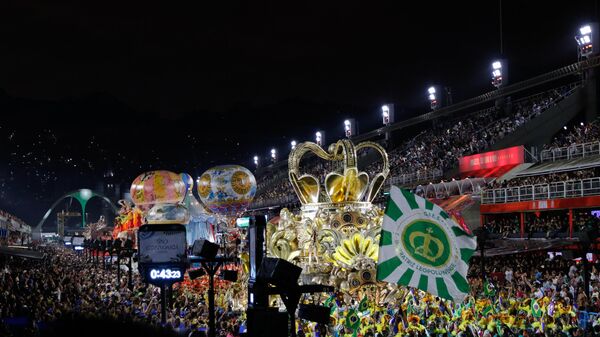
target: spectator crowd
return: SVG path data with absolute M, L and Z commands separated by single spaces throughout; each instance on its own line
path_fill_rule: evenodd
M 41 249 L 46 254 L 42 260 L 30 260 L 19 258 L 6 258 L 0 270 L 0 317 L 4 323 L 0 328 L 0 336 L 35 336 L 49 324 L 66 315 L 78 315 L 83 318 L 135 322 L 160 328 L 160 289 L 142 282 L 138 274 L 134 277 L 132 290 L 127 285 L 127 273 L 122 273 L 123 277 L 118 280 L 116 271 L 105 269 L 90 262 L 82 255 L 63 248 L 49 246 Z M 174 299 L 168 309 L 167 330 L 181 336 L 204 336 L 207 326 L 208 312 L 204 293 L 195 293 L 176 288 L 173 295 Z M 238 312 L 233 312 L 226 307 L 219 307 L 217 314 L 220 336 L 238 336 L 242 315 Z
M 530 237 L 534 234 L 539 233 L 543 233 L 545 237 L 555 237 L 560 234 L 567 237 L 569 233 L 569 214 L 567 210 L 557 210 L 559 211 L 529 212 L 523 214 L 524 226 L 524 237 Z M 520 213 L 505 213 L 503 214 L 486 215 L 484 226 L 490 233 L 497 234 L 503 237 L 520 237 Z M 592 213 L 591 209 L 578 209 L 573 211 L 573 235 L 583 230 L 590 224 L 595 224 L 598 220 Z
M 536 117 L 572 92 L 568 87 L 563 87 L 523 99 L 514 103 L 512 113 L 508 114 L 497 108 L 491 108 L 476 112 L 468 116 L 464 116 L 438 124 L 401 144 L 394 149 L 388 152 L 390 167 L 389 179 L 404 177 L 416 184 L 425 181 L 431 181 L 441 177 L 442 173 L 446 170 L 455 167 L 459 157 L 485 151 L 489 147 L 513 132 L 530 120 Z M 286 175 L 276 174 L 274 179 L 270 174 L 259 178 L 257 192 L 254 203 L 261 206 L 290 202 L 295 200 L 293 190 Z M 312 174 L 322 183 L 327 173 L 335 169 L 340 170 L 337 164 L 325 163 L 317 159 L 312 161 L 302 172 Z M 374 161 L 363 170 L 371 175 L 381 171 L 382 162 Z
M 321 325 L 301 320 L 297 322 L 298 336 L 360 336 L 380 336 L 385 337 L 416 336 L 562 336 L 600 336 L 600 317 L 583 313 L 600 311 L 600 269 L 595 261 L 591 265 L 589 296 L 584 291 L 583 266 L 581 262 L 545 252 L 532 252 L 498 257 L 486 257 L 484 262 L 485 278 L 481 273 L 481 260 L 473 256 L 468 274 L 472 293 L 461 303 L 452 303 L 418 290 L 401 287 L 384 306 L 370 302 L 375 297 L 364 297 L 358 325 L 349 326 L 346 317 L 358 301 L 341 293 L 334 294 L 324 302 L 332 308 L 330 324 Z M 205 336 L 207 312 L 203 293 L 185 293 L 175 290 L 166 326 L 160 326 L 159 290 L 135 278 L 132 290 L 128 289 L 126 278 L 119 280 L 114 272 L 89 264 L 82 256 L 58 247 L 41 248 L 45 253 L 44 259 L 39 261 L 16 258 L 6 258 L 0 271 L 0 319 L 0 336 L 37 336 L 51 330 L 65 317 L 75 317 L 80 320 L 135 322 L 140 326 L 151 327 L 165 336 Z M 234 312 L 222 305 L 217 312 L 218 336 L 238 336 L 245 319 L 244 314 Z

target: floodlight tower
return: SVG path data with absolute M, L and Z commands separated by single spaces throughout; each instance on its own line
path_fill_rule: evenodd
M 291 150 L 294 150 L 296 148 L 297 142 L 294 140 L 293 139 L 290 143 L 291 147 Z
M 597 29 L 598 25 L 595 23 L 586 24 L 579 28 L 579 32 L 575 35 L 575 39 L 577 43 L 578 49 L 578 58 L 588 58 L 594 54 L 598 51 L 598 37 Z
M 259 166 L 259 158 L 256 154 L 253 158 L 254 164 L 257 169 Z
M 382 118 L 382 122 L 384 126 L 386 126 L 394 123 L 395 122 L 394 115 L 394 104 L 385 104 L 381 106 Z
M 435 86 L 430 86 L 427 91 L 428 93 L 428 100 L 430 101 L 430 105 L 432 110 L 435 110 L 440 107 L 439 100 L 439 99 L 437 95 L 437 91 Z
M 344 120 L 344 129 L 345 135 L 348 139 L 349 138 L 357 134 L 356 126 L 356 122 L 355 119 L 351 118 L 352 119 L 348 119 Z
M 590 58 L 598 54 L 600 42 L 599 36 L 598 23 L 593 22 L 582 25 L 575 36 L 576 44 L 577 42 L 578 58 L 580 60 Z M 585 115 L 588 122 L 595 120 L 599 106 L 598 101 L 598 78 L 597 74 L 598 70 L 595 68 L 592 68 L 581 71 L 582 82 L 583 81 L 587 84 L 583 87 L 587 96 L 587 102 L 585 110 Z
M 317 145 L 322 146 L 325 144 L 325 132 L 323 131 L 317 131 L 315 134 L 315 141 Z
M 271 159 L 274 164 L 277 160 L 277 152 L 275 148 L 272 148 L 270 152 L 271 156 Z

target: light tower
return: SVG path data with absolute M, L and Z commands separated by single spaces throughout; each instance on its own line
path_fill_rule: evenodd
M 298 143 L 294 140 L 292 140 L 290 144 L 291 146 L 291 150 L 294 150 L 297 144 Z
M 259 158 L 256 154 L 253 158 L 254 163 L 256 167 L 257 169 L 259 165 Z
M 382 117 L 382 121 L 383 125 L 386 125 L 393 124 L 395 120 L 394 119 L 394 104 L 385 104 L 381 106 Z
M 345 135 L 348 139 L 349 138 L 357 134 L 356 128 L 356 124 L 355 119 L 351 118 L 352 119 L 348 119 L 344 120 L 344 129 Z
M 439 103 L 438 98 L 436 94 L 436 88 L 433 86 L 432 86 L 428 88 L 428 98 L 430 102 L 430 105 L 432 110 L 436 110 L 439 106 Z
M 583 58 L 583 57 L 588 58 L 596 52 L 597 47 L 595 47 L 597 44 L 597 40 L 595 31 L 597 30 L 597 24 L 592 23 L 581 26 L 578 33 L 575 37 L 578 47 L 578 57 Z
M 275 148 L 272 148 L 270 152 L 271 154 L 271 159 L 274 164 L 277 160 L 277 152 Z
M 322 146 L 324 145 L 325 141 L 325 132 L 323 131 L 317 131 L 315 134 L 315 141 L 317 145 Z
M 492 83 L 495 87 L 499 88 L 502 84 L 502 63 L 499 61 L 494 61 L 492 64 Z

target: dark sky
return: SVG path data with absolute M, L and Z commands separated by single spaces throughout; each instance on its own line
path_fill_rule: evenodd
M 582 23 L 593 19 L 598 7 L 595 1 L 557 3 L 545 1 L 502 1 L 504 54 L 500 55 L 499 1 L 460 2 L 401 1 L 379 2 L 260 2 L 200 1 L 193 7 L 173 2 L 128 2 L 42 1 L 4 1 L 0 6 L 0 174 L 0 208 L 8 209 L 34 223 L 56 196 L 76 187 L 94 187 L 106 169 L 114 169 L 119 180 L 127 183 L 143 170 L 161 168 L 198 174 L 214 164 L 235 163 L 250 166 L 252 155 L 266 156 L 272 146 L 287 152 L 290 139 L 311 140 L 316 129 L 326 129 L 329 142 L 343 136 L 342 119 L 356 117 L 363 132 L 373 128 L 380 122 L 378 107 L 385 102 L 395 102 L 400 118 L 427 111 L 425 89 L 432 84 L 451 86 L 455 101 L 490 91 L 490 61 L 502 56 L 510 61 L 510 81 L 517 81 L 576 61 L 574 34 Z

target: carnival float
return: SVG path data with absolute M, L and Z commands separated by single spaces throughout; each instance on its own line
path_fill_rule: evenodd
M 386 152 L 378 143 L 366 142 L 355 145 L 349 140 L 340 140 L 325 149 L 312 142 L 299 143 L 291 153 L 288 160 L 290 182 L 302 205 L 298 214 L 286 209 L 281 210 L 278 223 L 269 223 L 267 230 L 267 245 L 269 254 L 295 263 L 303 268 L 302 283 L 308 284 L 315 283 L 333 285 L 350 300 L 359 298 L 368 293 L 381 299 L 392 291 L 385 285 L 376 283 L 376 270 L 379 238 L 383 217 L 383 210 L 372 203 L 381 191 L 389 171 L 389 165 Z M 320 181 L 316 176 L 302 172 L 299 167 L 303 157 L 309 153 L 322 160 L 337 162 L 339 169 L 326 175 L 324 181 Z M 365 172 L 359 171 L 357 164 L 359 153 L 370 149 L 379 154 L 383 163 L 381 171 L 371 176 Z

